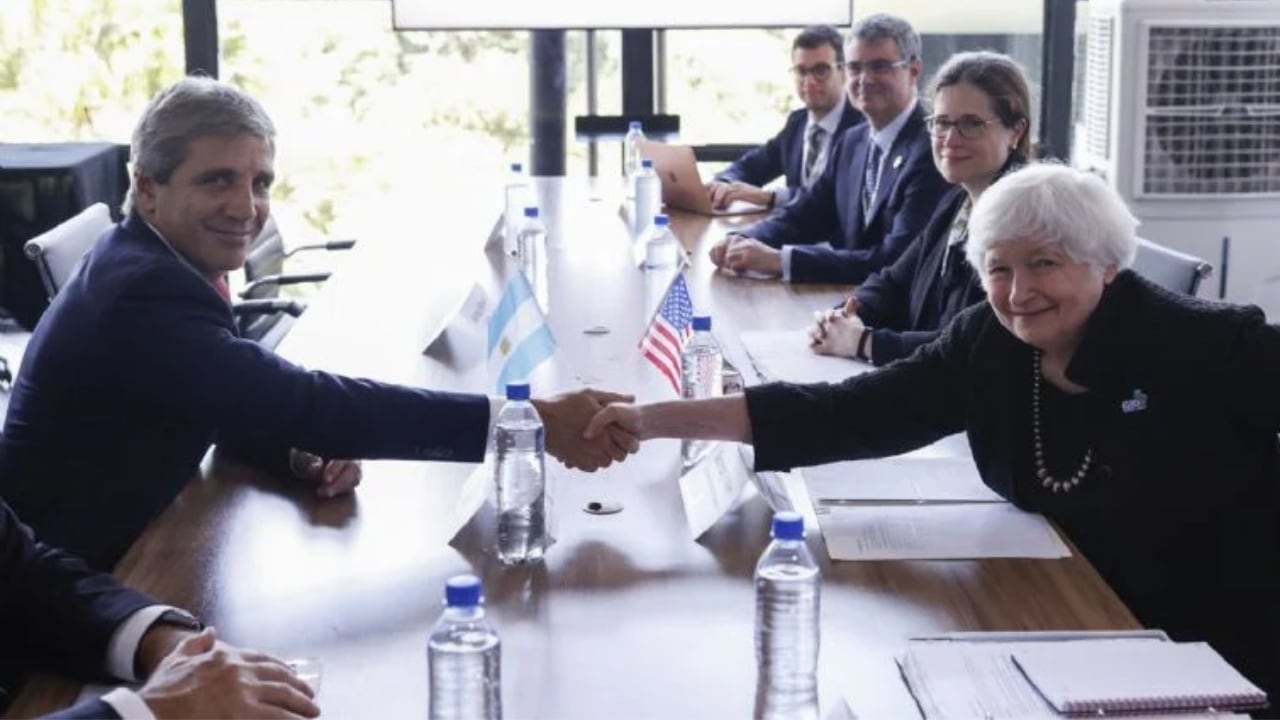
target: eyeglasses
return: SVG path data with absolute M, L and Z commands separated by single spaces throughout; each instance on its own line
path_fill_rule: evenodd
M 880 60 L 875 60 L 865 63 L 857 61 L 847 61 L 844 66 L 847 73 L 852 77 L 858 76 L 864 73 L 872 75 L 884 75 L 898 68 L 905 67 L 911 61 L 908 59 L 903 59 L 898 61 Z
M 951 130 L 957 130 L 961 137 L 968 139 L 976 139 L 982 136 L 989 124 L 999 122 L 999 118 L 984 119 L 974 116 L 964 116 L 958 119 L 954 120 L 929 116 L 925 118 L 926 125 L 933 136 L 940 139 L 946 137 Z
M 796 65 L 790 68 L 790 71 L 796 79 L 801 80 L 808 76 L 812 76 L 815 80 L 824 81 L 830 77 L 835 68 L 833 65 L 825 62 L 820 62 L 810 66 Z

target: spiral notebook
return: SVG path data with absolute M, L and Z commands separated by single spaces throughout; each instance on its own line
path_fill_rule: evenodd
M 1072 715 L 1253 709 L 1267 706 L 1267 697 L 1258 687 L 1251 683 L 1206 643 L 1158 643 L 1115 640 L 1087 643 L 1042 644 L 1013 651 L 1012 659 L 1035 689 L 1060 713 Z

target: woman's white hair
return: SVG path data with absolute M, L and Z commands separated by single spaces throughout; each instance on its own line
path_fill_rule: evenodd
M 985 280 L 985 255 L 994 247 L 1013 240 L 1032 240 L 1059 245 L 1070 259 L 1101 269 L 1113 266 L 1118 270 L 1131 266 L 1136 250 L 1135 229 L 1138 223 L 1118 194 L 1096 175 L 1059 164 L 1046 162 L 1030 164 L 1001 178 L 982 193 L 972 210 L 968 225 L 967 260 Z

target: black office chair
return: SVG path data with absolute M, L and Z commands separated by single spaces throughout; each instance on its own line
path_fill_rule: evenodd
M 269 218 L 250 250 L 244 266 L 244 286 L 237 292 L 241 300 L 233 304 L 233 310 L 242 336 L 255 340 L 269 347 L 275 347 L 287 332 L 291 323 L 306 307 L 300 300 L 280 298 L 279 290 L 282 286 L 323 282 L 330 277 L 330 272 L 316 272 L 289 274 L 285 272 L 285 261 L 297 253 L 315 250 L 335 251 L 352 249 L 357 241 L 353 239 L 343 239 L 302 245 L 286 251 L 282 235 L 273 218 Z
M 1210 264 L 1194 256 L 1174 250 L 1138 237 L 1133 270 L 1147 279 L 1171 291 L 1191 295 L 1195 295 L 1201 282 L 1212 274 L 1213 268 Z

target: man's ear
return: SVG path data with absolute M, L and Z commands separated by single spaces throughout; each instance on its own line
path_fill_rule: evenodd
M 148 215 L 154 214 L 156 205 L 156 188 L 158 183 L 150 177 L 135 171 L 133 175 L 134 205 L 142 212 Z

